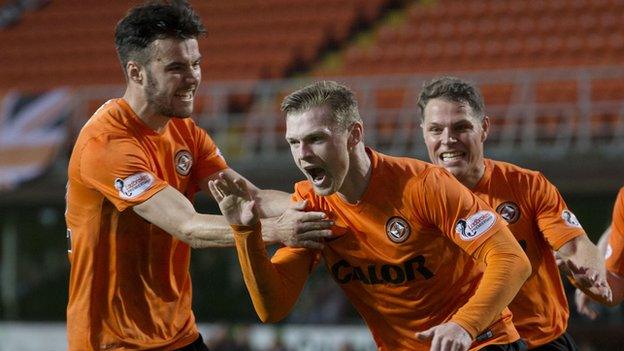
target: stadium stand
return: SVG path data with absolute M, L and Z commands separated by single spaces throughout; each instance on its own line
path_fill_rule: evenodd
M 264 1 L 234 0 L 225 2 L 215 1 L 194 4 L 209 34 L 200 41 L 200 45 L 206 56 L 203 66 L 205 79 L 210 81 L 240 79 L 264 79 L 285 77 L 291 72 L 308 67 L 326 47 L 345 41 L 355 29 L 376 19 L 387 2 L 383 0 L 342 0 L 296 1 L 276 0 Z M 92 0 L 84 1 L 73 0 L 69 1 L 53 1 L 42 10 L 25 13 L 19 24 L 1 31 L 0 36 L 4 49 L 0 56 L 0 92 L 12 88 L 29 91 L 43 91 L 60 85 L 79 86 L 123 83 L 112 40 L 112 32 L 116 23 L 130 5 L 141 1 L 107 1 L 104 7 L 101 2 Z

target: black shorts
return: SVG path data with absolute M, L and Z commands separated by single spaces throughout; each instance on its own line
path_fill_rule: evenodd
M 578 351 L 578 347 L 570 335 L 565 331 L 560 337 L 546 344 L 537 347 L 530 350 L 545 351 Z
M 481 349 L 479 350 L 484 351 L 524 351 L 528 350 L 528 347 L 526 343 L 521 339 L 518 340 L 512 343 L 506 344 L 498 344 L 488 345 Z
M 201 337 L 201 333 L 198 338 L 192 343 L 184 347 L 178 349 L 175 351 L 209 351 L 208 347 L 204 344 L 202 336 Z

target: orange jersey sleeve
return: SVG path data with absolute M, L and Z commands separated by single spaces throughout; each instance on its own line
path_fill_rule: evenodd
M 203 129 L 196 127 L 191 129 L 190 134 L 196 136 L 191 139 L 196 141 L 194 145 L 197 152 L 197 160 L 193 162 L 194 166 L 192 169 L 194 178 L 200 180 L 210 176 L 228 167 L 227 164 L 220 151 L 214 142 Z
M 611 232 L 607 249 L 606 258 L 606 268 L 610 271 L 624 277 L 624 187 L 619 192 L 614 206 L 612 220 Z
M 265 245 L 262 239 L 260 221 L 256 226 L 252 227 L 233 225 L 237 252 L 240 265 L 246 286 L 250 294 L 255 309 L 260 319 L 264 322 L 276 322 L 286 317 L 296 302 L 312 269 L 316 254 L 312 250 L 282 247 L 278 250 L 272 259 L 268 258 Z
M 484 242 L 476 251 L 474 255 L 476 259 L 486 264 L 485 272 L 477 290 L 467 303 L 459 309 L 452 319 L 464 327 L 474 338 L 497 318 L 502 310 L 509 304 L 523 284 L 529 274 L 530 268 L 530 262 L 507 228 L 501 228 L 501 230 Z
M 92 139 L 87 142 L 79 160 L 80 175 L 85 185 L 91 187 L 105 196 L 120 212 L 144 201 L 168 185 L 164 180 L 158 178 L 154 173 L 151 167 L 149 157 L 142 148 L 131 140 L 118 140 Z
M 551 247 L 556 251 L 564 244 L 576 237 L 585 234 L 585 232 L 573 212 L 568 209 L 566 204 L 556 187 L 552 184 L 540 173 L 535 178 L 530 190 L 532 204 L 535 212 L 535 216 L 538 226 Z
M 485 202 L 477 197 L 460 183 L 451 175 L 442 168 L 430 168 L 428 173 L 418 181 L 414 181 L 413 198 L 413 207 L 420 216 L 424 222 L 436 228 L 463 250 L 470 254 L 493 234 L 506 224 Z

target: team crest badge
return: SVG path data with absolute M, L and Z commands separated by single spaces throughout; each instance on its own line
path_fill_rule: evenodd
M 500 214 L 500 215 L 508 224 L 512 224 L 517 222 L 520 216 L 520 212 L 519 208 L 517 204 L 513 202 L 503 202 L 496 208 L 496 212 Z
M 386 228 L 386 234 L 390 240 L 396 243 L 401 243 L 405 241 L 409 236 L 411 232 L 411 229 L 407 221 L 400 217 L 392 217 L 387 221 Z
M 193 163 L 193 159 L 189 151 L 185 150 L 180 150 L 182 151 L 177 152 L 174 159 L 176 170 L 180 175 L 185 176 L 189 174 Z

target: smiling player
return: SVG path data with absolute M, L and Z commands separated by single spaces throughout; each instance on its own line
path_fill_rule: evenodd
M 566 332 L 569 309 L 553 251 L 560 255 L 578 283 L 595 294 L 607 297 L 611 294 L 606 284 L 603 262 L 597 249 L 588 238 L 575 216 L 567 207 L 559 192 L 542 174 L 507 163 L 484 158 L 484 144 L 489 131 L 489 118 L 485 115 L 483 99 L 477 89 L 468 83 L 453 77 L 442 77 L 431 81 L 423 87 L 418 104 L 423 116 L 422 125 L 424 139 L 432 163 L 443 166 L 476 195 L 494 208 L 509 224 L 510 229 L 526 253 L 532 265 L 532 274 L 509 306 L 513 313 L 514 324 L 531 349 L 548 350 L 576 350 L 576 344 Z
M 80 132 L 69 161 L 66 220 L 70 245 L 68 255 L 71 266 L 67 312 L 69 350 L 207 350 L 198 332 L 191 306 L 190 248 L 234 246 L 230 227 L 221 217 L 196 213 L 191 201 L 195 194 L 220 173 L 239 175 L 229 168 L 211 138 L 189 118 L 193 110 L 194 98 L 201 80 L 200 56 L 197 37 L 205 31 L 198 17 L 184 1 L 151 2 L 133 9 L 116 25 L 115 42 L 127 83 L 124 96 L 107 102 L 94 114 Z M 258 189 L 249 183 L 264 216 L 281 216 L 268 223 L 278 232 L 270 239 L 310 247 L 321 247 L 317 240 L 330 235 L 328 222 L 319 221 L 322 213 L 307 213 L 290 208 L 289 194 Z

